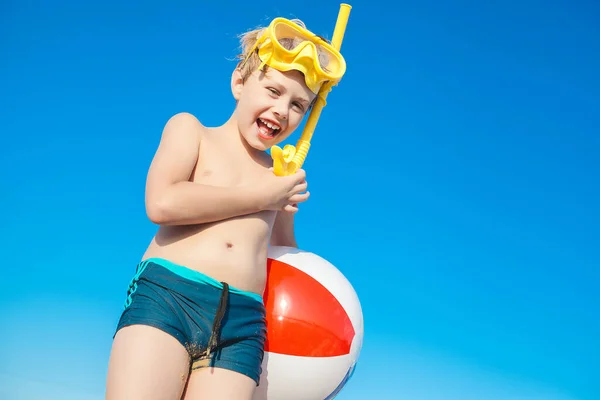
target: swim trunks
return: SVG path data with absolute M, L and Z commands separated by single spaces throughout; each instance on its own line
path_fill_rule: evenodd
M 140 324 L 155 327 L 175 337 L 187 350 L 190 355 L 192 369 L 204 367 L 217 367 L 236 371 L 249 377 L 259 384 L 266 337 L 266 327 L 265 310 L 261 296 L 234 288 L 199 272 L 160 258 L 150 258 L 139 263 L 135 274 L 129 286 L 124 310 L 119 320 L 115 334 L 122 328 L 131 325 Z

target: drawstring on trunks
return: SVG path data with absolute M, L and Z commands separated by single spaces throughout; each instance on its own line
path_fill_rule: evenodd
M 224 317 L 227 310 L 228 299 L 229 293 L 229 286 L 226 282 L 222 282 L 223 286 L 223 291 L 221 295 L 219 305 L 214 318 L 212 332 L 211 336 L 208 342 L 206 353 L 206 358 L 210 357 L 211 353 L 216 350 L 219 340 L 221 329 L 222 321 Z

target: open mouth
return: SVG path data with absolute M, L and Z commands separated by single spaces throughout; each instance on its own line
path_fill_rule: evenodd
M 262 118 L 258 118 L 256 122 L 258 126 L 259 136 L 264 139 L 267 140 L 273 139 L 281 130 L 281 127 L 275 123 L 271 121 L 266 120 Z

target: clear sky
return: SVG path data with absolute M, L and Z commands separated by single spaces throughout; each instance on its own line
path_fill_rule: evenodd
M 361 300 L 365 321 L 365 341 L 356 373 L 338 399 L 483 400 L 596 400 L 600 398 L 600 326 L 599 317 L 600 205 L 600 3 L 592 1 L 456 1 L 384 2 L 355 0 L 342 50 L 348 62 L 347 75 L 329 97 L 305 165 L 312 196 L 297 215 L 299 247 L 327 258 L 352 282 Z M 238 49 L 237 35 L 279 16 L 300 18 L 314 31 L 330 38 L 340 2 L 328 1 L 284 2 L 118 1 L 7 1 L 0 5 L 0 93 L 2 245 L 2 289 L 0 293 L 0 398 L 12 399 L 101 399 L 112 335 L 131 275 L 156 228 L 145 218 L 144 179 L 165 122 L 172 114 L 187 110 L 211 127 L 225 122 L 234 106 L 228 83 Z

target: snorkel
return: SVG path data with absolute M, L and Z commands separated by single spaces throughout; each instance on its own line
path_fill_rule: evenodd
M 288 144 L 282 149 L 277 146 L 271 146 L 271 156 L 274 162 L 273 168 L 275 175 L 282 176 L 294 174 L 303 164 L 307 156 L 318 120 L 325 105 L 327 96 L 337 82 L 330 81 L 323 84 L 319 90 L 315 103 L 309 115 L 303 131 L 300 138 L 295 146 Z M 340 50 L 349 17 L 351 6 L 347 4 L 341 3 L 331 43 L 331 46 L 338 51 Z

